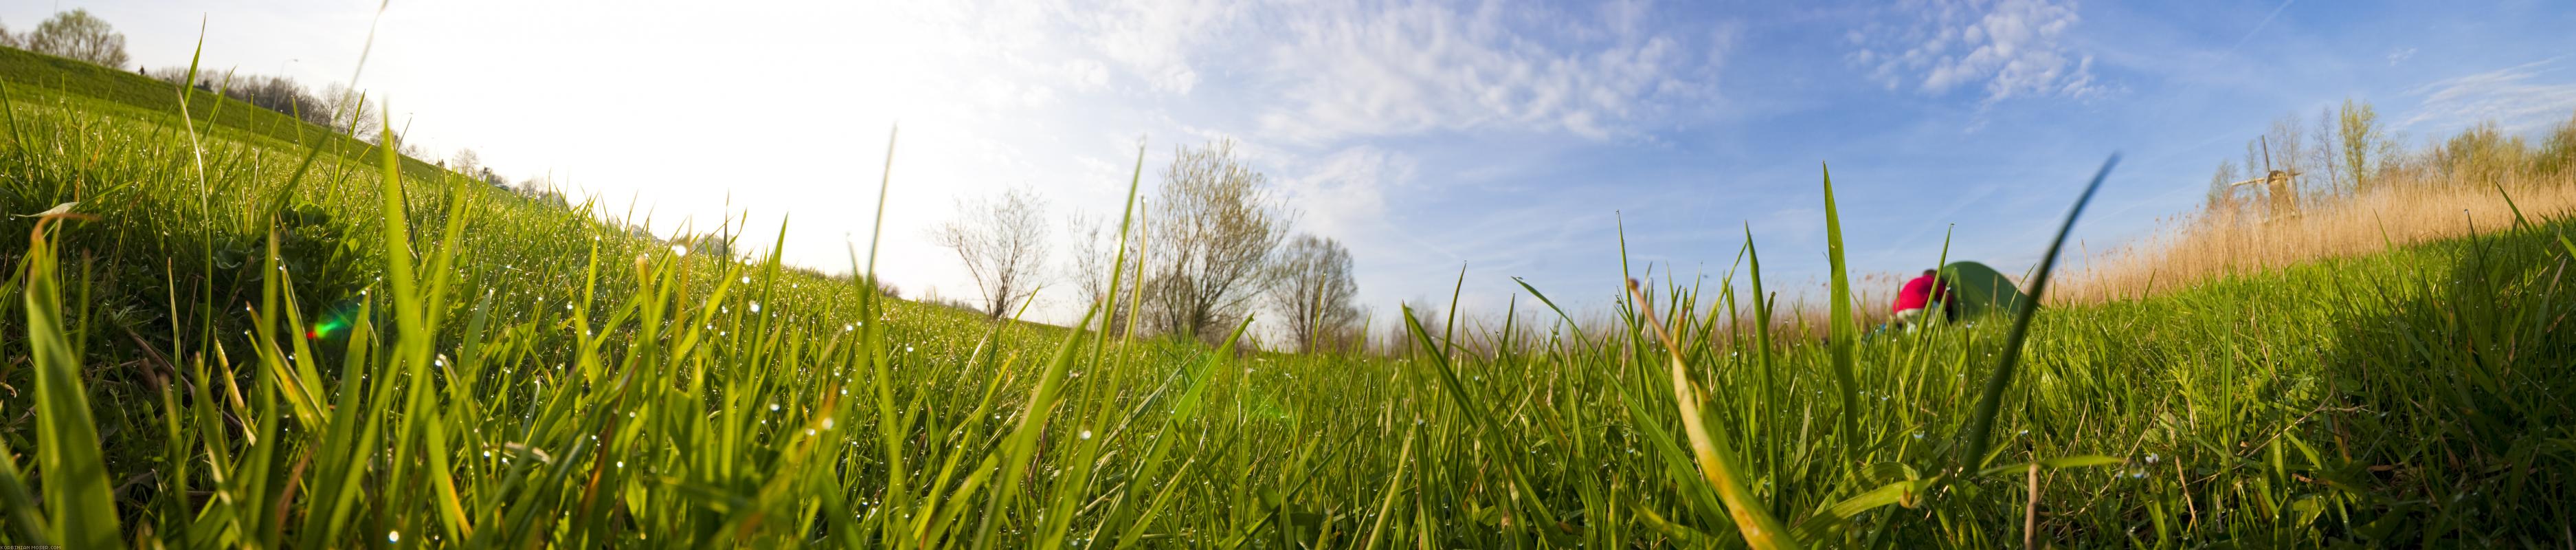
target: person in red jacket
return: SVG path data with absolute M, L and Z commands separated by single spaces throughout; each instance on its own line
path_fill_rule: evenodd
M 1954 309 L 1953 298 L 1948 291 L 1946 283 L 1939 279 L 1937 270 L 1926 269 L 1921 276 L 1906 283 L 1899 292 L 1893 306 L 1894 319 L 1897 324 L 1910 330 L 1929 321 L 1926 309 L 1936 303 L 1946 311 Z

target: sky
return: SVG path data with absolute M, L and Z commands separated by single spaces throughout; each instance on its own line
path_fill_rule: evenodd
M 2045 0 L 1842 2 L 1448 2 L 1313 0 L 718 2 L 430 2 L 29 0 L 0 6 L 0 23 L 22 32 L 54 10 L 87 9 L 125 33 L 133 60 L 148 67 L 184 66 L 201 39 L 206 66 L 321 83 L 352 81 L 383 101 L 411 141 L 445 154 L 465 147 L 512 179 L 547 177 L 623 216 L 630 203 L 660 231 L 748 215 L 745 240 L 765 248 L 786 216 L 788 262 L 846 273 L 850 242 L 870 242 L 880 176 L 890 177 L 879 271 L 908 295 L 973 296 L 963 265 L 926 233 L 954 216 L 955 201 L 1022 185 L 1046 197 L 1051 218 L 1116 216 L 1141 149 L 1148 196 L 1176 149 L 1226 138 L 1296 211 L 1295 230 L 1337 239 L 1353 253 L 1363 303 L 1384 323 L 1402 301 L 1446 302 L 1454 285 L 1466 313 L 1499 313 L 1524 280 L 1571 310 L 1604 308 L 1620 292 L 1622 231 L 1630 271 L 1713 277 L 1730 268 L 1749 231 L 1761 248 L 1766 285 L 1816 297 L 1825 272 L 1823 172 L 1829 165 L 1854 273 L 1915 272 L 1947 253 L 2017 273 L 2034 263 L 2083 183 L 2114 151 L 2125 156 L 2076 230 L 2082 250 L 2109 249 L 2199 205 L 2214 167 L 2287 113 L 2309 117 L 2348 98 L 2371 102 L 2409 146 L 2486 119 L 2530 135 L 2576 112 L 2576 4 L 2559 1 L 2204 1 L 2124 3 Z M 1041 294 L 1039 319 L 1067 323 L 1084 305 L 1067 279 Z M 1069 244 L 1050 263 L 1070 268 Z

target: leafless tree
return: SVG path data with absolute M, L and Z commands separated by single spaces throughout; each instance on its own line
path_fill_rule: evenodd
M 1222 338 L 1229 325 L 1247 313 L 1248 302 L 1268 286 L 1268 258 L 1286 235 L 1293 215 L 1272 195 L 1267 179 L 1235 157 L 1231 140 L 1221 140 L 1202 147 L 1181 147 L 1164 175 L 1150 219 L 1148 276 L 1145 282 L 1146 303 L 1138 315 L 1149 329 L 1211 340 Z
M 342 132 L 358 136 L 371 136 L 377 133 L 382 121 L 374 111 L 377 106 L 368 103 L 362 92 L 352 89 L 345 84 L 334 83 L 325 88 L 322 99 L 331 121 L 329 126 Z
M 1074 241 L 1073 257 L 1066 277 L 1078 285 L 1086 301 L 1106 301 L 1107 308 L 1098 327 L 1113 334 L 1124 332 L 1132 317 L 1132 303 L 1109 294 L 1112 276 L 1123 275 L 1123 285 L 1132 290 L 1138 285 L 1136 268 L 1142 258 L 1141 230 L 1131 227 L 1126 237 L 1126 257 L 1122 268 L 1119 264 L 1119 232 L 1116 224 L 1077 213 L 1068 220 L 1068 230 Z
M 1291 341 L 1300 351 L 1311 352 L 1342 347 L 1349 328 L 1361 318 L 1361 312 L 1356 303 L 1357 288 L 1349 251 L 1333 239 L 1301 233 L 1283 247 L 1274 265 L 1276 282 L 1268 294 L 1268 299 Z
M 460 148 L 451 158 L 447 166 L 449 170 L 459 174 L 472 175 L 477 173 L 477 169 L 481 167 L 478 154 L 470 148 Z
M 1448 326 L 1438 303 L 1420 296 L 1413 299 L 1399 303 L 1394 316 L 1381 330 L 1386 331 L 1382 348 L 1376 351 L 1388 355 L 1402 355 L 1411 353 L 1418 344 L 1404 316 L 1409 313 L 1414 323 L 1418 323 L 1433 342 L 1443 341 Z
M 1032 292 L 1039 283 L 1048 252 L 1045 236 L 1043 200 L 1026 188 L 1014 187 L 988 198 L 957 200 L 955 219 L 933 230 L 932 237 L 940 246 L 952 249 L 960 256 L 981 292 L 976 310 L 997 319 Z
M 60 12 L 18 40 L 28 49 L 51 55 L 84 61 L 121 70 L 128 60 L 125 50 L 125 37 L 116 31 L 106 22 L 91 15 L 84 9 L 76 9 L 66 12 Z

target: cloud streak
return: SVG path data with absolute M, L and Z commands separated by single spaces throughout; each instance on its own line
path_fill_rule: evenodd
M 2576 110 L 2576 82 L 2569 82 L 2564 74 L 2555 74 L 2559 57 L 2487 72 L 2441 80 L 2415 88 L 2405 95 L 2424 98 L 2417 110 L 2397 126 L 2403 128 L 2414 128 L 2420 125 L 2462 125 L 2495 120 L 2507 131 L 2520 131 L 2559 121 L 2564 114 Z M 2554 75 L 2558 82 L 2547 82 Z

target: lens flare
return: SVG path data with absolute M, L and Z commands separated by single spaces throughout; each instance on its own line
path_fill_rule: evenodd
M 356 301 L 349 301 L 331 309 L 328 313 L 318 318 L 316 323 L 308 330 L 305 336 L 308 340 L 320 340 L 333 337 L 345 333 L 359 315 L 361 309 Z

